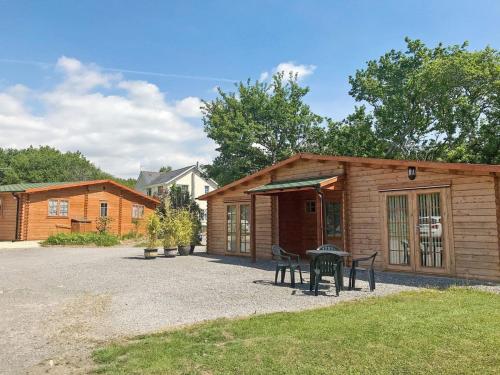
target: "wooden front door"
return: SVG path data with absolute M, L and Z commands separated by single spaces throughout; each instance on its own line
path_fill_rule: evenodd
M 383 197 L 382 202 L 384 215 L 383 228 L 385 260 L 388 269 L 403 270 L 415 272 L 446 274 L 450 273 L 449 232 L 448 211 L 448 192 L 446 188 L 424 189 L 419 190 L 382 193 Z

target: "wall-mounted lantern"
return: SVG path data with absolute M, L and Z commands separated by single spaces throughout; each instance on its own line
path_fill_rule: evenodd
M 412 166 L 408 167 L 408 178 L 411 180 L 415 180 L 416 176 L 416 167 Z

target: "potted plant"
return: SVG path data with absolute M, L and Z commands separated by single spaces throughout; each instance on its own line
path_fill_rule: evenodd
M 193 230 L 192 217 L 188 210 L 178 210 L 174 217 L 173 223 L 173 227 L 175 232 L 175 236 L 178 247 L 179 255 L 190 255 L 190 246 L 193 234 Z
M 152 259 L 156 258 L 158 251 L 157 245 L 158 243 L 158 238 L 161 229 L 161 225 L 159 217 L 154 213 L 149 215 L 147 219 L 146 225 L 147 233 L 147 247 L 144 251 L 144 255 L 145 259 Z
M 192 217 L 192 223 L 193 231 L 190 246 L 190 254 L 193 254 L 194 251 L 196 246 L 201 244 L 201 228 L 202 230 L 201 221 L 201 216 L 200 218 L 201 213 L 198 205 L 195 202 L 196 208 L 192 210 L 190 210 Z
M 177 242 L 175 234 L 175 227 L 173 221 L 173 217 L 169 216 L 170 217 L 164 217 L 162 223 L 162 240 L 164 251 L 164 256 L 169 257 L 175 257 L 178 251 L 177 246 Z

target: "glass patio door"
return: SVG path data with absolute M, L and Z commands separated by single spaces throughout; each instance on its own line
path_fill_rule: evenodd
M 385 202 L 385 212 L 384 229 L 387 265 L 389 269 L 427 272 L 436 273 L 444 273 L 448 272 L 447 261 L 446 239 L 447 225 L 445 218 L 444 189 L 426 189 L 424 190 L 386 193 Z
M 250 221 L 250 204 L 245 203 L 226 204 L 226 252 L 236 254 L 246 254 L 250 255 L 250 238 L 251 234 Z

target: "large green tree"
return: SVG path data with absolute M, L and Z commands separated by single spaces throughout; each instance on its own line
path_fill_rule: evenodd
M 134 186 L 136 180 L 130 179 L 123 179 L 117 178 L 108 173 L 104 172 L 94 165 L 79 152 L 67 152 L 63 153 L 56 149 L 47 146 L 43 146 L 38 148 L 32 147 L 25 149 L 4 149 L 0 148 L 0 184 L 8 184 L 24 182 L 57 182 L 78 181 L 100 179 L 111 179 L 129 186 Z
M 225 184 L 293 155 L 294 153 L 307 151 L 316 152 L 321 150 L 321 141 L 323 137 L 322 117 L 315 115 L 303 100 L 305 95 L 309 92 L 309 88 L 300 86 L 295 75 L 285 77 L 283 73 L 276 73 L 270 83 L 249 80 L 245 83 L 241 82 L 236 85 L 236 92 L 224 92 L 219 88 L 217 99 L 203 104 L 203 121 L 207 135 L 216 142 L 219 154 L 211 165 L 206 166 L 207 174 L 221 184 Z
M 350 94 L 358 101 L 365 103 L 372 109 L 373 128 L 376 138 L 386 146 L 384 156 L 390 158 L 409 158 L 473 162 L 500 163 L 500 53 L 490 47 L 477 51 L 468 51 L 467 43 L 446 47 L 439 45 L 434 48 L 428 48 L 420 40 L 411 40 L 407 38 L 407 51 L 390 51 L 377 60 L 369 61 L 364 69 L 358 70 L 355 75 L 349 78 L 351 86 Z

